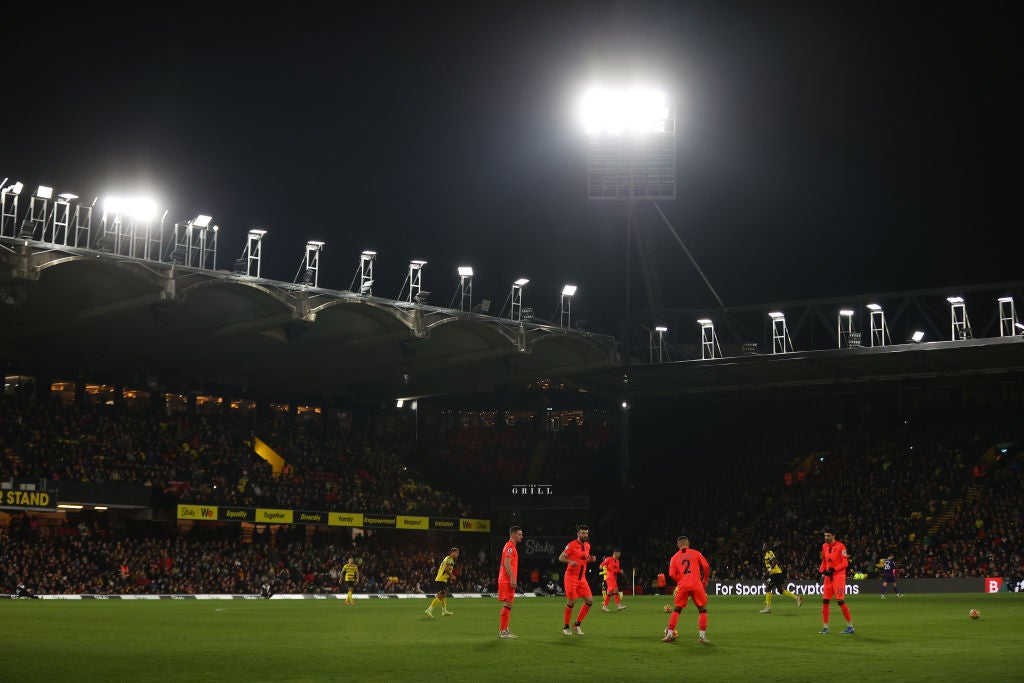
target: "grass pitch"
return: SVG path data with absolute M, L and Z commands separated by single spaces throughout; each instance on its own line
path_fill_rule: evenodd
M 555 598 L 517 598 L 511 619 L 515 640 L 497 639 L 499 608 L 497 599 L 450 599 L 454 616 L 429 618 L 423 612 L 429 602 L 421 599 L 361 600 L 352 608 L 338 600 L 206 601 L 1 601 L 0 678 L 7 681 L 352 681 L 521 679 L 525 681 L 650 681 L 654 680 L 735 681 L 944 681 L 951 680 L 1024 681 L 1024 594 L 914 595 L 882 601 L 876 594 L 849 598 L 857 633 L 841 637 L 844 620 L 833 604 L 830 636 L 820 635 L 820 601 L 811 596 L 799 610 L 790 599 L 776 597 L 771 615 L 757 613 L 763 603 L 751 597 L 711 597 L 707 646 L 696 641 L 696 612 L 691 604 L 682 614 L 677 642 L 659 642 L 668 619 L 661 609 L 669 598 L 649 596 L 624 599 L 628 609 L 617 613 L 600 612 L 600 596 L 584 623 L 585 636 L 565 636 L 561 633 L 563 600 Z M 968 619 L 970 608 L 981 610 L 981 620 Z

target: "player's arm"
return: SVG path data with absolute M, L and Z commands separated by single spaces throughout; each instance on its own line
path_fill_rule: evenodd
M 576 566 L 577 562 L 569 557 L 567 551 L 563 550 L 559 557 L 559 561 L 565 563 L 569 566 Z
M 511 558 L 509 555 L 506 555 L 503 560 L 503 565 L 507 576 L 509 577 L 511 585 L 513 589 L 517 586 L 517 578 L 513 572 Z

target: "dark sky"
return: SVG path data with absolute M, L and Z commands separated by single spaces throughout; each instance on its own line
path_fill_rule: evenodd
M 219 266 L 229 267 L 251 226 L 268 227 L 263 275 L 291 282 L 308 239 L 324 239 L 321 286 L 348 288 L 362 248 L 378 250 L 376 295 L 395 297 L 413 257 L 428 260 L 422 287 L 435 292 L 430 303 L 447 305 L 456 287 L 456 265 L 476 266 L 476 299 L 492 298 L 499 307 L 516 276 L 532 278 L 523 300 L 543 318 L 555 311 L 563 282 L 580 285 L 573 312 L 611 332 L 623 308 L 625 221 L 623 207 L 586 201 L 583 138 L 570 114 L 585 84 L 642 80 L 662 85 L 678 107 L 678 198 L 660 206 L 727 305 L 1020 280 L 1021 82 L 1018 14 L 1013 3 L 907 3 L 549 2 L 280 3 L 268 11 L 241 5 L 157 4 L 120 13 L 90 4 L 61 12 L 38 12 L 25 3 L 6 9 L 0 29 L 6 87 L 0 110 L 0 175 L 87 196 L 151 191 L 174 220 L 209 212 L 221 227 Z M 665 307 L 712 307 L 715 301 L 656 213 L 642 218 L 652 241 L 652 264 Z M 634 258 L 635 311 L 646 304 Z

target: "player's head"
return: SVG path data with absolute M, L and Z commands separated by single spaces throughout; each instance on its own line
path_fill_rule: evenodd
M 523 531 L 521 527 L 517 526 L 511 526 L 509 530 L 510 537 L 510 541 L 517 543 L 521 541 L 523 536 Z
M 826 526 L 823 530 L 824 539 L 826 543 L 831 543 L 835 541 L 835 536 L 832 527 Z
M 450 550 L 450 556 L 454 559 L 459 557 L 460 553 L 460 551 L 458 547 L 452 547 Z
M 677 537 L 677 547 L 680 549 L 684 549 L 689 547 L 689 539 L 687 535 L 684 534 Z
M 619 559 L 621 555 L 621 549 L 619 548 L 613 548 L 612 556 L 617 559 Z
M 578 540 L 584 541 L 589 538 L 589 526 L 585 525 L 579 525 L 577 529 L 578 535 Z
M 353 564 L 354 560 L 354 558 L 352 557 L 348 557 L 347 559 L 347 563 L 349 564 Z

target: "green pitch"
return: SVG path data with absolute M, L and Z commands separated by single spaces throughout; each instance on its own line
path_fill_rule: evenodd
M 584 622 L 585 637 L 561 634 L 563 601 L 556 598 L 517 599 L 511 618 L 516 640 L 497 639 L 499 606 L 497 599 L 450 599 L 454 616 L 429 618 L 422 613 L 429 601 L 419 599 L 361 600 L 352 608 L 339 601 L 8 601 L 1 602 L 0 675 L 4 681 L 393 681 L 398 680 L 649 681 L 653 680 L 734 681 L 874 681 L 1021 680 L 1024 669 L 1024 594 L 993 595 L 908 595 L 902 599 L 863 595 L 849 600 L 857 633 L 849 637 L 837 634 L 846 624 L 833 604 L 830 636 L 820 636 L 820 600 L 809 597 L 801 609 L 786 598 L 775 598 L 772 615 L 758 614 L 762 604 L 756 597 L 713 597 L 709 605 L 709 645 L 697 643 L 695 609 L 684 609 L 675 643 L 659 642 L 668 617 L 661 611 L 668 598 L 650 597 L 627 598 L 624 612 L 602 613 L 599 601 Z M 967 618 L 971 607 L 982 611 L 978 622 Z

